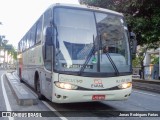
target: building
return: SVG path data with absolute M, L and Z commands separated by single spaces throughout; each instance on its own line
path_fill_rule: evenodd
M 157 48 L 159 49 L 148 51 L 147 50 L 146 54 L 145 58 L 143 62 L 145 67 L 144 73 L 145 77 L 145 79 L 160 79 L 160 48 Z M 153 54 L 157 56 L 158 58 L 159 56 L 159 64 L 153 64 L 155 65 L 151 64 L 151 55 L 153 55 Z

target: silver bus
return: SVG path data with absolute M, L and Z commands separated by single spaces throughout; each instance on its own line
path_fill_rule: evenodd
M 112 100 L 126 100 L 130 96 L 132 88 L 132 79 L 131 75 L 132 73 L 131 58 L 129 40 L 129 33 L 125 21 L 124 16 L 120 13 L 106 9 L 94 7 L 78 5 L 60 4 L 53 4 L 46 10 L 18 43 L 18 73 L 21 81 L 24 81 L 36 90 L 39 99 L 43 99 L 45 97 L 53 102 L 58 103 L 85 102 Z

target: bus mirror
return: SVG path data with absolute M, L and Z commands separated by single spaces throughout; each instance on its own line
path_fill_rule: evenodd
M 130 42 L 131 54 L 136 54 L 137 47 L 137 43 L 136 36 L 132 31 L 130 34 Z
M 53 45 L 52 38 L 53 34 L 53 30 L 52 27 L 47 27 L 46 31 L 46 35 L 45 36 L 46 40 L 45 41 L 46 45 L 50 46 Z

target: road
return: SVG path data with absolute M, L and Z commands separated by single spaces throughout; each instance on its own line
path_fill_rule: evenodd
M 0 87 L 0 111 L 45 111 L 49 112 L 50 111 L 54 111 L 54 115 L 55 117 L 32 118 L 23 118 L 25 120 L 33 120 L 31 119 L 38 120 L 76 120 L 86 120 L 90 119 L 95 120 L 116 120 L 114 119 L 121 120 L 137 120 L 135 119 L 142 120 L 159 120 L 160 118 L 160 117 L 113 117 L 114 115 L 112 117 L 108 117 L 107 118 L 106 113 L 112 114 L 116 114 L 111 112 L 116 111 L 130 111 L 128 112 L 143 111 L 149 112 L 156 111 L 160 111 L 160 94 L 141 90 L 133 89 L 132 93 L 128 100 L 124 101 L 109 101 L 99 102 L 81 103 L 61 104 L 56 104 L 49 101 L 48 100 L 42 101 L 39 100 L 37 105 L 27 106 L 20 106 L 18 105 L 14 96 L 7 82 L 7 80 L 4 74 L 7 71 L 1 70 L 0 73 L 1 78 Z M 13 118 L 1 117 L 0 120 L 18 120 L 23 119 L 19 117 L 17 117 Z M 94 112 L 97 111 L 99 112 Z

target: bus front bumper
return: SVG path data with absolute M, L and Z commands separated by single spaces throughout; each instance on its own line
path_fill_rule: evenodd
M 125 89 L 117 90 L 101 91 L 90 91 L 74 90 L 69 90 L 61 89 L 56 87 L 55 91 L 53 91 L 52 98 L 52 102 L 59 103 L 66 103 L 83 102 L 99 101 L 120 100 L 124 100 L 128 99 L 129 95 L 130 96 L 132 89 L 132 87 L 127 88 Z

